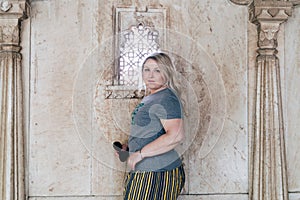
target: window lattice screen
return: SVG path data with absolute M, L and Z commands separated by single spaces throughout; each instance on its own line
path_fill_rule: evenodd
M 142 88 L 141 67 L 142 63 L 146 56 L 152 53 L 159 51 L 160 45 L 159 47 L 158 41 L 159 33 L 155 30 L 150 27 L 146 26 L 142 23 L 140 23 L 136 26 L 132 26 L 129 30 L 124 32 L 120 37 L 120 41 L 121 41 L 120 45 L 119 54 L 119 85 L 130 86 L 134 86 L 138 88 Z

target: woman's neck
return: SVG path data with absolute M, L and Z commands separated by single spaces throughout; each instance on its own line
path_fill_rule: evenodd
M 161 88 L 154 90 L 150 90 L 150 94 L 153 94 L 158 92 L 167 88 L 167 86 L 162 86 Z

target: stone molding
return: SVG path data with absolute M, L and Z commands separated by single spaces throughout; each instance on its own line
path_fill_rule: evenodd
M 25 149 L 23 117 L 23 91 L 21 57 L 20 50 L 21 50 L 20 41 L 20 32 L 21 30 L 20 21 L 27 17 L 27 3 L 25 0 L 13 1 L 1 0 L 0 4 L 0 78 L 1 82 L 0 87 L 0 100 L 1 119 L 0 126 L 0 175 L 1 179 L 0 186 L 0 199 L 7 200 L 26 200 L 25 185 Z
M 233 3 L 239 5 L 248 5 L 254 1 L 252 0 L 229 0 Z

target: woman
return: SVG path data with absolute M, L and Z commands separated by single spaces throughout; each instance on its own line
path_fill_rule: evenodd
M 176 200 L 181 191 L 185 182 L 185 175 L 181 159 L 174 149 L 184 138 L 183 121 L 183 117 L 180 100 L 177 96 L 179 92 L 176 85 L 175 78 L 175 69 L 169 56 L 164 53 L 156 53 L 146 58 L 142 66 L 142 76 L 148 92 L 149 93 L 135 109 L 132 114 L 131 133 L 128 142 L 130 153 L 127 162 L 131 170 L 126 179 L 124 193 L 124 200 L 157 200 L 161 199 L 170 200 Z

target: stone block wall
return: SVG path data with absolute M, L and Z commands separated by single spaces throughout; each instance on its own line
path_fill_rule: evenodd
M 203 199 L 211 200 L 218 199 L 248 199 L 251 173 L 251 141 L 250 134 L 253 130 L 253 120 L 255 100 L 255 67 L 258 46 L 256 26 L 249 21 L 249 7 L 235 4 L 228 0 L 223 2 L 207 0 L 200 1 L 160 0 L 143 1 L 87 0 L 31 0 L 29 18 L 23 21 L 21 39 L 23 60 L 26 148 L 26 192 L 30 200 L 122 199 L 123 181 L 128 167 L 116 159 L 111 143 L 116 140 L 126 141 L 129 133 L 130 113 L 140 99 L 116 98 L 110 99 L 106 98 L 106 87 L 112 84 L 116 58 L 115 32 L 117 24 L 116 8 L 131 10 L 133 18 L 136 12 L 145 13 L 155 10 L 165 10 L 165 26 L 158 27 L 165 37 L 162 49 L 170 54 L 182 79 L 186 112 L 185 128 L 187 139 L 178 149 L 184 160 L 187 178 L 186 184 L 180 200 Z M 298 97 L 300 93 L 298 88 L 299 64 L 299 10 L 296 6 L 289 20 L 280 27 L 278 35 L 278 54 L 280 66 L 283 100 L 283 111 L 286 148 L 287 174 L 289 196 L 291 200 L 299 199 L 300 180 L 298 171 L 300 159 L 298 155 L 300 137 L 298 132 L 299 110 Z M 130 23 L 130 13 L 122 24 Z M 152 17 L 153 22 L 161 21 Z

